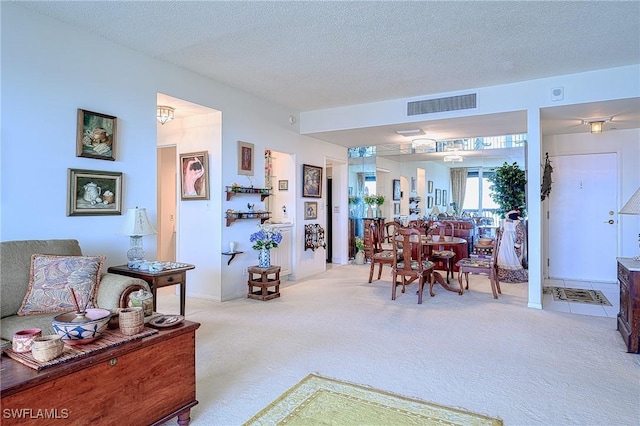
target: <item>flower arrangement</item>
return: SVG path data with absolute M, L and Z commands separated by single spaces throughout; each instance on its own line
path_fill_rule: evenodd
M 250 242 L 254 243 L 252 248 L 256 250 L 277 248 L 279 243 L 282 241 L 282 236 L 280 230 L 276 228 L 269 227 L 262 225 L 258 225 L 260 230 L 250 235 Z
M 355 245 L 358 251 L 363 251 L 364 249 L 364 244 L 363 240 L 359 237 L 356 237 L 355 240 Z

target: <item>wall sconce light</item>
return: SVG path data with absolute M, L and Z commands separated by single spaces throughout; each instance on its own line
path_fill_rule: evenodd
M 590 125 L 590 132 L 593 133 L 601 133 L 603 129 L 603 124 L 612 121 L 612 117 L 602 117 L 604 118 L 588 119 L 583 119 L 583 124 L 588 125 Z
M 174 119 L 174 110 L 176 110 L 172 107 L 166 106 L 157 106 L 157 120 L 163 125 L 168 122 Z

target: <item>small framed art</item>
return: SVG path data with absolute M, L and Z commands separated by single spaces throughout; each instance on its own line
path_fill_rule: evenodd
M 254 144 L 238 141 L 238 174 L 243 175 L 254 176 Z
M 394 215 L 399 215 L 400 213 L 400 203 L 394 203 Z
M 442 206 L 447 206 L 448 202 L 448 192 L 447 190 L 443 190 L 442 195 Z
M 429 194 L 433 193 L 433 181 L 428 181 L 427 184 L 427 191 Z
M 321 167 L 303 164 L 302 173 L 303 180 L 302 193 L 302 197 L 321 198 L 322 194 L 322 169 Z
M 278 183 L 278 189 L 281 191 L 287 191 L 288 189 L 288 180 L 279 180 Z
M 209 178 L 208 155 L 208 151 L 202 151 L 200 152 L 186 153 L 180 154 L 181 182 L 181 200 L 209 200 Z
M 116 215 L 122 215 L 122 173 L 118 172 L 96 171 L 92 170 L 68 169 L 68 189 L 67 216 Z
M 304 219 L 306 220 L 317 219 L 317 202 L 305 202 L 304 205 Z
M 401 184 L 399 179 L 393 179 L 392 183 L 393 189 L 393 201 L 397 201 L 401 199 Z
M 433 207 L 433 200 L 434 202 L 433 196 L 428 196 L 427 199 L 427 207 L 428 209 L 432 209 Z
M 76 156 L 115 161 L 117 117 L 81 109 L 77 109 L 77 127 Z
M 442 195 L 442 190 L 440 189 L 435 189 L 435 205 L 441 205 Z

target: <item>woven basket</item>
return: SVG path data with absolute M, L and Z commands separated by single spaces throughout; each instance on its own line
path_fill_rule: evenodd
M 134 335 L 139 333 L 143 331 L 144 327 L 144 312 L 142 307 L 131 307 L 129 308 L 125 308 L 120 310 L 119 315 L 119 327 L 122 334 L 127 335 Z
M 64 345 L 60 335 L 46 335 L 44 336 L 35 338 L 31 349 L 32 355 L 38 362 L 46 362 L 56 358 L 63 353 Z

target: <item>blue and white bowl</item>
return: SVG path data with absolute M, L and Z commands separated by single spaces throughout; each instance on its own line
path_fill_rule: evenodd
M 83 317 L 75 312 L 70 312 L 57 315 L 53 318 L 52 323 L 55 332 L 60 336 L 65 344 L 72 345 L 86 344 L 99 338 L 106 327 L 111 317 L 111 312 L 106 309 L 95 308 L 91 309 L 87 309 Z

